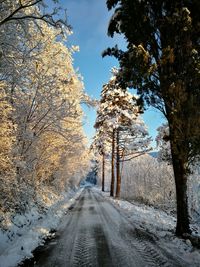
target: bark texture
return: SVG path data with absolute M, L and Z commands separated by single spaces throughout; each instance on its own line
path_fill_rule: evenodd
M 104 193 L 105 189 L 105 155 L 103 152 L 102 159 L 102 190 Z
M 112 152 L 111 167 L 111 179 L 110 192 L 110 196 L 114 197 L 112 196 L 114 196 L 114 191 L 115 175 L 115 168 L 114 164 L 115 160 L 115 131 L 113 128 L 112 139 Z
M 116 176 L 117 180 L 116 191 L 116 198 L 119 198 L 120 197 L 121 183 L 120 167 L 120 158 L 119 143 L 119 130 L 117 130 L 116 137 Z
M 186 158 L 184 161 L 184 154 L 186 157 L 186 150 L 185 145 L 184 145 L 176 140 L 177 141 L 171 141 L 172 162 L 173 166 L 175 180 L 176 192 L 177 215 L 176 234 L 178 236 L 182 236 L 187 233 L 187 234 L 192 232 L 191 231 L 189 225 L 190 225 L 189 218 L 188 201 L 187 190 L 187 181 L 188 175 L 187 162 Z

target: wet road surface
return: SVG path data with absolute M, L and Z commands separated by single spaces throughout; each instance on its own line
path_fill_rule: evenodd
M 117 209 L 97 192 L 87 187 L 82 193 L 76 203 L 70 210 L 64 218 L 56 238 L 50 241 L 42 250 L 39 259 L 36 258 L 32 266 L 41 267 L 88 267 L 105 266 L 110 267 L 114 266 L 125 267 L 130 267 L 179 266 L 186 266 L 179 262 L 157 245 L 154 238 L 142 231 L 138 229 L 123 215 L 121 211 Z

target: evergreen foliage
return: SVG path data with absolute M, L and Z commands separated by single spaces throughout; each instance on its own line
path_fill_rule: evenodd
M 194 160 L 200 153 L 200 104 L 200 59 L 199 54 L 200 50 L 199 35 L 200 31 L 199 24 L 199 20 L 200 4 L 198 0 L 190 1 L 186 0 L 180 1 L 163 1 L 117 0 L 119 1 L 108 0 L 107 5 L 109 10 L 115 8 L 113 16 L 111 18 L 108 29 L 108 33 L 111 37 L 116 33 L 123 34 L 127 42 L 127 51 L 122 51 L 116 47 L 107 49 L 102 55 L 112 55 L 118 58 L 121 67 L 118 78 L 121 83 L 131 87 L 136 88 L 141 98 L 141 103 L 146 103 L 155 107 L 163 112 L 167 119 L 169 127 L 169 137 L 171 146 L 172 160 L 175 177 L 177 201 L 177 226 L 176 231 L 177 235 L 182 235 L 185 233 L 190 233 L 187 197 L 187 179 L 190 171 L 190 167 Z

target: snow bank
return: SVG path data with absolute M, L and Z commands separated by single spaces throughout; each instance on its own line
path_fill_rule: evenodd
M 132 216 L 131 217 L 134 221 L 134 222 L 139 224 L 141 227 L 146 228 L 150 230 L 163 231 L 173 231 L 175 228 L 176 223 L 176 219 L 172 216 L 169 215 L 163 211 L 147 206 L 146 205 L 137 203 L 137 204 L 122 200 L 112 199 L 112 203 L 113 202 L 123 209 L 130 212 Z
M 0 229 L 0 267 L 11 267 L 15 266 L 24 259 L 32 257 L 32 251 L 37 247 L 44 244 L 46 238 L 53 235 L 50 230 L 57 228 L 61 219 L 65 213 L 68 209 L 80 195 L 83 189 L 76 191 L 71 190 L 68 193 L 62 194 L 59 196 L 50 191 L 46 197 L 45 195 L 45 200 L 46 206 L 42 214 L 35 205 L 33 206 L 27 214 L 21 215 L 17 214 L 12 221 L 7 218 L 7 229 L 3 231 Z

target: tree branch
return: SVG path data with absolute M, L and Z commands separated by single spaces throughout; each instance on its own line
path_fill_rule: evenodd
M 139 154 L 128 159 L 120 160 L 120 162 L 124 162 L 129 161 L 134 158 L 136 158 L 145 154 L 151 150 L 150 148 L 149 150 L 145 150 L 147 151 L 142 152 Z
M 43 1 L 41 0 L 37 0 L 28 4 L 25 4 L 23 5 L 20 0 L 19 3 L 19 7 L 17 8 L 5 18 L 1 21 L 0 22 L 0 26 L 1 26 L 7 22 L 15 20 L 19 21 L 20 20 L 30 19 L 35 20 L 41 20 L 50 25 L 57 28 L 59 26 L 63 25 L 67 26 L 67 23 L 62 20 L 63 19 L 55 20 L 54 21 L 53 15 L 56 15 L 56 11 L 55 10 L 50 14 L 46 14 L 42 15 L 38 14 L 38 15 L 33 14 L 29 14 L 29 15 L 24 14 L 21 16 L 19 16 L 19 12 L 33 6 L 35 6 L 39 3 Z M 16 15 L 18 16 L 15 16 Z
M 4 19 L 1 21 L 0 22 L 0 26 L 9 21 L 13 19 L 18 19 L 17 17 L 15 18 L 12 17 L 20 11 L 27 8 L 35 5 L 42 1 L 43 0 L 37 0 L 29 4 L 23 5 L 20 0 L 19 3 L 20 4 L 18 8 L 17 8 Z

